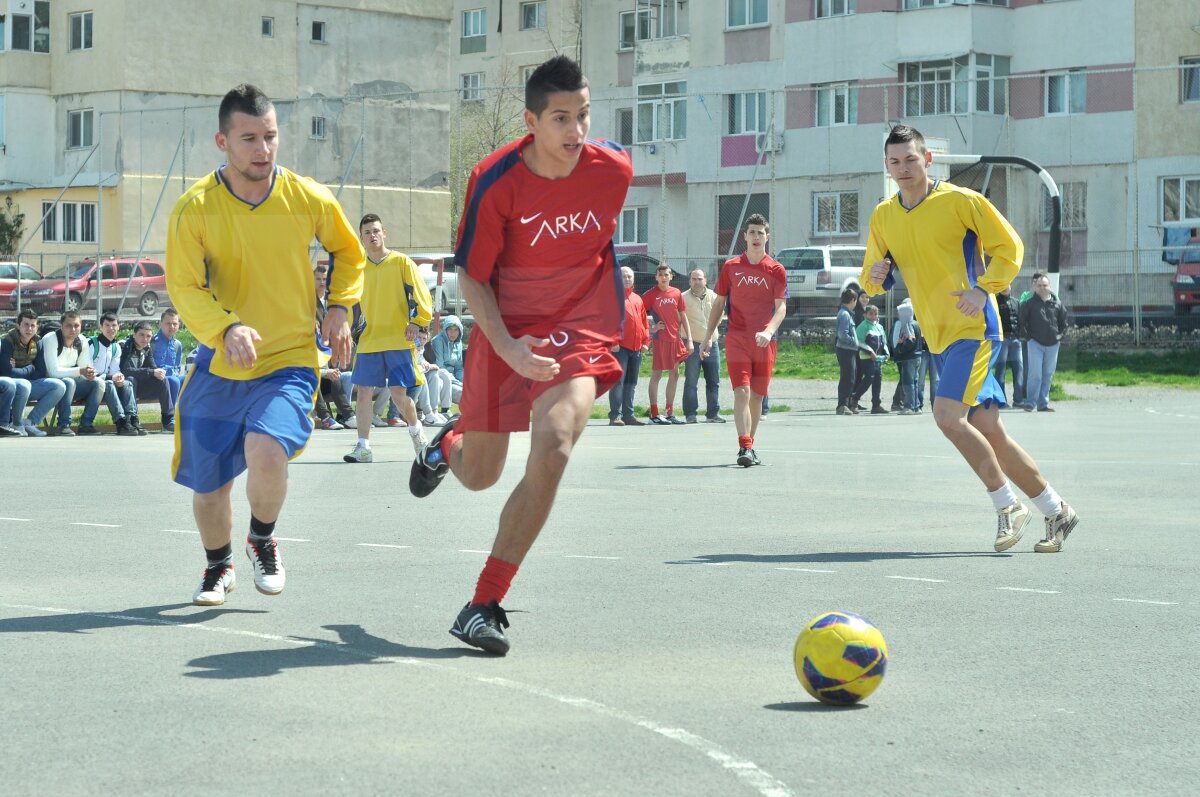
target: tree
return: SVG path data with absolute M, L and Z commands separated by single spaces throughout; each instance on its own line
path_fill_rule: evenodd
M 3 205 L 0 209 L 0 259 L 15 259 L 24 231 L 24 225 L 25 215 L 19 211 L 19 206 L 15 206 L 11 197 L 6 197 Z

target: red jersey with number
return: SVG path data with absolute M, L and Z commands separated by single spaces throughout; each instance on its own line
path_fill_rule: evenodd
M 665 292 L 656 286 L 642 295 L 642 300 L 647 312 L 654 315 L 657 319 L 665 324 L 666 328 L 657 334 L 665 334 L 671 337 L 680 337 L 680 318 L 683 314 L 686 306 L 682 293 L 676 287 L 669 287 Z
M 455 249 L 456 264 L 474 279 L 492 285 L 505 327 L 514 338 L 524 335 L 547 336 L 566 329 L 584 337 L 613 342 L 619 337 L 624 310 L 624 286 L 616 261 L 612 240 L 632 177 L 632 164 L 628 153 L 614 142 L 587 140 L 570 176 L 552 180 L 535 175 L 524 163 L 522 149 L 534 143 L 532 134 L 499 149 L 476 166 L 470 177 Z
M 728 333 L 740 332 L 754 334 L 765 329 L 775 313 L 775 300 L 788 298 L 786 269 L 767 254 L 757 263 L 750 262 L 744 253 L 738 257 L 728 260 L 723 266 L 714 290 L 719 295 L 728 297 Z

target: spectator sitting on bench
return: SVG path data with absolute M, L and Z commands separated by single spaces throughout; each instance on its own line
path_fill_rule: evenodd
M 142 427 L 136 412 L 136 401 L 139 395 L 157 399 L 161 406 L 174 405 L 170 400 L 169 388 L 165 370 L 157 365 L 151 345 L 153 334 L 151 323 L 143 320 L 136 323 L 133 334 L 123 342 L 120 369 L 126 381 L 131 384 L 135 400 L 134 411 L 130 418 L 130 424 L 136 422 L 136 428 L 140 431 Z M 173 421 L 168 429 L 164 419 L 163 432 L 173 432 L 174 426 Z
M 163 369 L 167 393 L 160 400 L 163 428 L 164 432 L 174 432 L 174 408 L 183 380 L 185 371 L 182 345 L 176 338 L 180 325 L 180 316 L 175 309 L 167 309 L 160 315 L 159 330 L 152 338 L 152 354 L 157 367 Z
M 105 391 L 104 381 L 92 364 L 91 345 L 81 337 L 82 323 L 78 311 L 65 311 L 60 318 L 61 329 L 48 331 L 41 339 L 39 346 L 41 350 L 40 366 L 36 375 L 40 378 L 58 379 L 66 387 L 58 406 L 57 426 L 59 436 L 74 436 L 76 432 L 71 429 L 71 409 L 73 401 L 78 398 L 84 401 L 84 409 L 78 429 L 80 434 L 89 435 L 99 434 L 93 424 Z
M 120 368 L 123 347 L 115 341 L 120 325 L 117 315 L 112 312 L 104 312 L 100 319 L 100 332 L 90 342 L 93 363 L 98 375 L 104 382 L 104 397 L 114 421 L 118 436 L 139 436 L 148 434 L 138 420 L 136 399 L 132 383 L 126 380 Z
M 9 423 L 22 436 L 45 437 L 46 432 L 38 428 L 42 420 L 52 411 L 62 398 L 66 389 L 61 380 L 39 377 L 39 340 L 37 334 L 37 313 L 28 307 L 18 314 L 17 327 L 0 339 L 0 378 L 10 378 L 18 388 L 8 416 L 0 417 L 4 422 Z M 22 417 L 26 403 L 31 400 L 35 403 L 34 408 L 22 422 Z M 22 382 L 25 386 L 23 401 L 20 389 Z

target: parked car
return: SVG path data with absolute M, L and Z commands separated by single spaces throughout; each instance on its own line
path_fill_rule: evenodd
M 43 275 L 28 264 L 12 261 L 0 262 L 0 309 L 9 310 L 16 310 L 13 294 L 18 284 L 18 276 L 22 287 L 43 279 Z
M 103 310 L 116 310 L 125 296 L 124 306 L 145 316 L 154 316 L 161 306 L 170 304 L 166 288 L 164 268 L 160 262 L 148 260 L 136 261 L 131 258 L 120 258 L 101 261 L 99 272 L 95 260 L 83 260 L 72 263 L 68 266 L 66 278 L 44 278 L 22 287 L 22 306 L 28 306 L 40 313 L 58 313 L 67 310 L 83 311 L 95 309 L 97 291 L 102 293 Z M 15 308 L 16 298 L 15 291 L 9 293 L 9 300 Z
M 859 278 L 866 252 L 865 245 L 816 245 L 781 249 L 774 256 L 787 270 L 789 291 L 788 316 L 836 316 L 841 292 L 848 286 L 859 287 Z M 907 290 L 897 270 L 896 282 L 891 292 L 891 303 L 897 304 L 907 297 Z M 884 299 L 877 299 L 872 302 L 883 307 Z
M 417 265 L 426 285 L 435 301 L 435 310 L 443 314 L 465 310 L 465 302 L 460 302 L 456 267 L 453 253 L 409 253 L 408 255 Z M 442 268 L 442 294 L 440 304 L 437 303 L 436 287 L 437 283 L 437 271 L 439 264 Z
M 1176 315 L 1182 315 L 1189 314 L 1194 306 L 1200 303 L 1200 237 L 1192 237 L 1183 250 L 1172 285 L 1173 296 Z
M 617 253 L 617 260 L 618 268 L 628 267 L 633 270 L 635 277 L 634 289 L 640 296 L 657 285 L 656 271 L 660 263 L 658 259 L 645 254 L 637 253 Z M 683 292 L 690 288 L 688 273 L 679 271 L 672 267 L 673 272 L 670 284 Z

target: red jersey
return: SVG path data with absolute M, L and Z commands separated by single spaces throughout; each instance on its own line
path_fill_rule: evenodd
M 664 291 L 655 286 L 642 295 L 642 300 L 645 306 L 646 311 L 655 315 L 657 319 L 665 324 L 665 329 L 659 332 L 675 338 L 680 336 L 680 318 L 686 308 L 685 301 L 681 292 L 676 287 L 669 287 Z
M 615 343 L 622 322 L 624 286 L 611 243 L 632 177 L 632 164 L 628 153 L 615 143 L 588 139 L 570 176 L 553 180 L 535 175 L 523 161 L 522 149 L 533 142 L 532 134 L 499 149 L 478 164 L 470 177 L 455 247 L 456 264 L 471 277 L 492 286 L 505 326 L 513 338 L 525 335 L 547 336 L 556 330 L 569 329 L 588 337 Z
M 622 348 L 636 351 L 640 350 L 650 343 L 647 314 L 641 297 L 630 288 L 626 290 L 624 305 L 624 323 L 621 337 L 619 343 Z
M 728 260 L 723 266 L 714 290 L 719 295 L 728 297 L 728 333 L 745 332 L 753 334 L 764 330 L 770 322 L 775 310 L 774 301 L 788 298 L 786 271 L 782 265 L 766 254 L 758 263 L 751 263 L 744 253 L 738 257 Z

